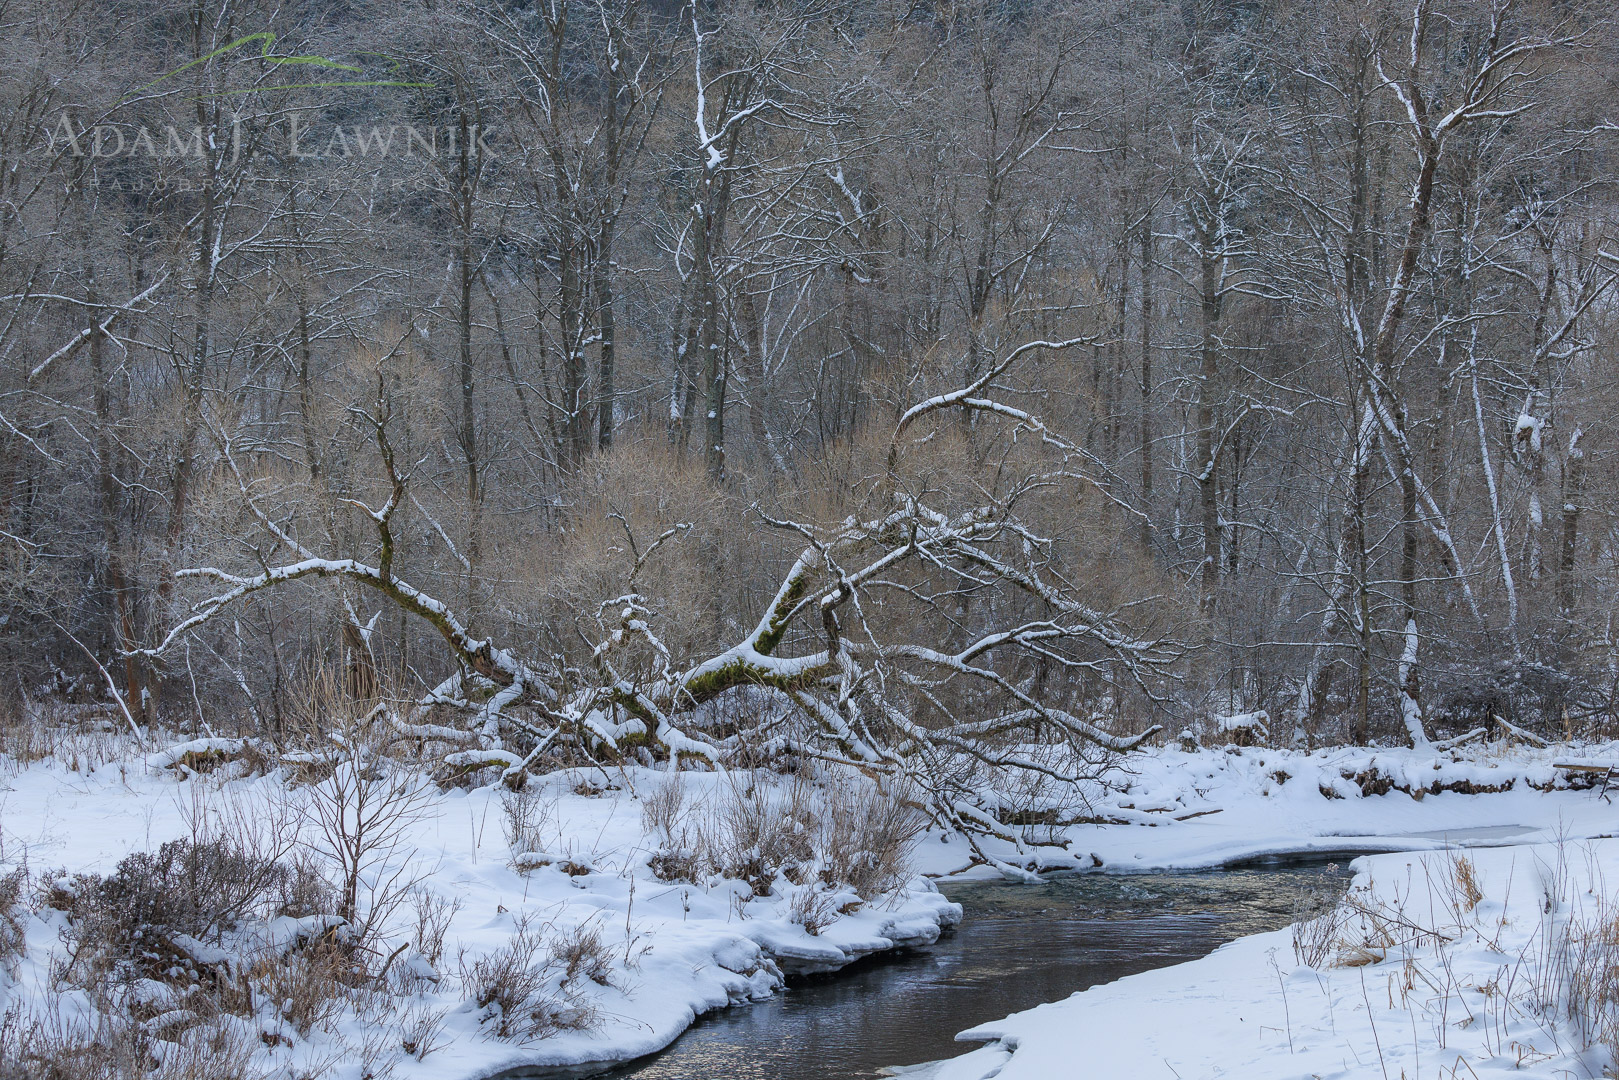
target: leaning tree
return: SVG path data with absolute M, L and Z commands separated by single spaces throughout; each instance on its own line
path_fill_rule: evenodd
M 400 513 L 414 501 L 390 432 L 394 421 L 380 364 L 375 401 L 355 411 L 373 440 L 388 494 L 379 506 L 348 500 L 371 524 L 369 550 L 349 556 L 313 550 L 270 505 L 273 472 L 253 476 L 249 454 L 218 426 L 221 460 L 266 538 L 256 573 L 199 565 L 179 571 L 182 580 L 214 584 L 145 656 L 156 660 L 248 597 L 306 578 L 332 579 L 375 591 L 436 630 L 454 661 L 454 674 L 411 702 L 377 706 L 397 734 L 435 747 L 451 771 L 496 770 L 509 785 L 581 751 L 593 760 L 651 755 L 726 764 L 785 754 L 851 768 L 910 793 L 940 824 L 963 832 L 982 856 L 1012 874 L 1023 869 L 984 853 L 978 838 L 994 835 L 1025 851 L 1022 830 L 1004 823 L 1009 787 L 1058 786 L 1070 791 L 1160 729 L 1125 735 L 1111 731 L 1097 703 L 1130 694 L 1152 703 L 1180 648 L 1162 630 L 1152 631 L 1156 597 L 1097 602 L 1108 590 L 1082 576 L 1065 528 L 1076 484 L 1106 495 L 1106 484 L 1088 480 L 1086 451 L 1023 407 L 1011 374 L 1031 357 L 1090 343 L 1078 339 L 1028 342 L 1009 351 L 966 385 L 903 409 L 852 513 L 830 525 L 753 505 L 750 526 L 791 536 L 798 553 L 746 634 L 706 656 L 677 655 L 656 631 L 656 599 L 636 590 L 641 572 L 692 527 L 676 520 L 643 547 L 623 521 L 633 559 L 620 593 L 603 597 L 589 620 L 589 648 L 575 658 L 526 656 L 474 632 L 453 608 L 395 571 Z M 941 484 L 932 444 L 966 439 L 960 469 L 996 477 Z M 1077 695 L 1075 685 L 1087 681 L 1105 694 Z M 950 420 L 964 412 L 978 420 L 970 426 Z

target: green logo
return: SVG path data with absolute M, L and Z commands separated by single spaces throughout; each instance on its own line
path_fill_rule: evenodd
M 261 42 L 260 59 L 278 66 L 303 66 L 366 75 L 365 69 L 355 65 L 342 63 L 318 56 L 275 56 L 271 51 L 276 34 L 266 31 L 245 36 L 193 60 L 126 94 L 120 102 L 126 102 L 181 73 L 254 41 Z M 435 84 L 399 79 L 334 79 L 329 81 L 308 82 L 222 91 L 204 97 L 228 97 L 258 92 L 268 89 L 318 89 L 342 87 L 377 87 L 430 88 Z M 363 52 L 355 55 L 382 58 L 397 73 L 403 65 L 396 59 L 383 53 Z

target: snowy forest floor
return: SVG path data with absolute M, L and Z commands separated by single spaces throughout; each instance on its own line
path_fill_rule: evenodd
M 1564 747 L 1540 750 L 1475 748 L 1467 759 L 1429 751 L 1340 749 L 1306 755 L 1259 749 L 1188 754 L 1156 750 L 1131 763 L 1138 776 L 1098 816 L 1145 810 L 1164 822 L 1157 828 L 1098 823 L 1070 831 L 1076 856 L 1113 870 L 1192 869 L 1287 853 L 1383 851 L 1358 857 L 1350 893 L 1335 908 L 1286 930 L 1239 939 L 1201 960 L 1128 977 L 958 1034 L 960 1041 L 985 1044 L 963 1056 L 901 1073 L 908 1080 L 1039 1080 L 1068 1075 L 1083 1060 L 1085 1076 L 1182 1080 L 1225 1076 L 1473 1080 L 1500 1072 L 1551 1078 L 1612 1076 L 1619 1043 L 1619 839 L 1619 809 L 1593 792 L 1561 789 L 1552 761 L 1616 761 L 1617 746 Z M 937 872 L 950 859 L 933 856 L 925 861 Z
M 798 798 L 817 800 L 820 829 L 840 816 L 829 789 L 804 797 L 791 778 L 627 768 L 572 770 L 534 779 L 519 801 L 499 787 L 443 791 L 427 783 L 394 789 L 403 810 L 359 866 L 360 911 L 378 910 L 368 980 L 314 994 L 268 961 L 333 931 L 327 918 L 296 913 L 245 921 L 215 941 L 174 940 L 191 972 L 98 987 L 74 952 L 68 913 L 91 875 L 112 875 L 130 854 L 240 832 L 292 859 L 286 836 L 305 833 L 304 861 L 341 878 L 342 852 L 320 841 L 320 814 L 290 796 L 302 788 L 286 762 L 266 772 L 218 741 L 143 755 L 105 732 L 0 771 L 0 871 L 26 870 L 0 931 L 0 1056 L 25 1043 L 66 1053 L 113 1038 L 107 1011 L 121 1008 L 145 1036 L 180 1023 L 187 1037 L 142 1042 L 169 1077 L 477 1078 L 518 1066 L 626 1059 L 664 1047 L 703 1012 L 778 993 L 784 970 L 831 970 L 870 952 L 930 942 L 962 916 L 928 878 L 992 876 L 959 836 L 922 833 L 905 876 L 857 893 L 777 877 L 756 887 L 737 875 L 683 882 L 658 860 L 688 857 L 686 828 L 748 800 L 790 824 Z M 1121 981 L 968 1033 L 990 1045 L 947 1063 L 939 1078 L 1050 1077 L 1053 1055 L 1085 1055 L 1100 1076 L 1132 1076 L 1168 1057 L 1163 1075 L 1380 1075 L 1406 1068 L 1513 1061 L 1545 1075 L 1600 1075 L 1607 1029 L 1576 1034 L 1567 1019 L 1569 942 L 1617 941 L 1589 930 L 1612 914 L 1601 882 L 1619 882 L 1619 843 L 1603 842 L 1619 814 L 1593 791 L 1569 790 L 1551 763 L 1572 756 L 1619 760 L 1619 746 L 1471 750 L 1468 756 L 1404 750 L 1142 752 L 1064 817 L 1020 827 L 1029 843 L 997 842 L 996 858 L 1041 871 L 1121 872 L 1199 868 L 1294 852 L 1412 852 L 1357 863 L 1358 913 L 1342 913 L 1306 969 L 1286 931 L 1237 942 L 1203 961 Z M 1501 849 L 1469 852 L 1482 899 L 1462 910 L 1455 903 L 1454 845 Z M 244 1005 L 211 1013 L 195 1003 L 226 984 L 241 988 Z M 1349 941 L 1364 922 L 1364 957 Z M 1410 918 L 1376 913 L 1403 904 Z
M 901 1072 L 909 1080 L 1041 1080 L 1070 1075 L 1080 1059 L 1087 1077 L 1187 1080 L 1227 1076 L 1263 1080 L 1305 1077 L 1461 1080 L 1500 1074 L 1553 1078 L 1612 1077 L 1619 1018 L 1615 982 L 1619 972 L 1619 915 L 1612 884 L 1619 880 L 1619 840 L 1593 840 L 1455 852 L 1362 856 L 1348 896 L 1332 911 L 1292 928 L 1238 939 L 1202 959 L 1128 977 L 958 1034 L 959 1040 L 986 1044 L 957 1058 Z

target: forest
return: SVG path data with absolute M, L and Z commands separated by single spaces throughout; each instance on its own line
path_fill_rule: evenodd
M 902 1062 L 917 1080 L 1202 1076 L 1611 1075 L 1619 1050 L 1619 852 L 1610 798 L 1619 776 L 1619 17 L 1600 0 L 0 0 L 0 1080 L 535 1080 L 586 1077 L 855 1080 Z
M 1614 24 L 1605 5 L 1569 3 L 778 3 L 697 5 L 449 0 L 399 5 L 9 2 L 0 11 L 0 472 L 5 694 L 115 708 L 121 722 L 277 735 L 316 668 L 342 667 L 354 693 L 396 700 L 392 722 L 467 768 L 596 757 L 808 753 L 880 770 L 967 750 L 995 766 L 1049 768 L 1013 745 L 1123 750 L 1150 733 L 1260 714 L 1277 744 L 1423 743 L 1501 724 L 1550 736 L 1597 730 L 1614 719 L 1613 248 Z

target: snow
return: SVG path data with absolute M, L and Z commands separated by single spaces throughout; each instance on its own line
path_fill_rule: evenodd
M 1266 711 L 1261 711 L 1236 713 L 1216 718 L 1215 725 L 1222 732 L 1244 731 L 1267 732 L 1270 717 Z
M 1540 452 L 1542 443 L 1543 420 L 1534 416 L 1526 411 L 1522 411 L 1516 419 L 1513 435 L 1515 440 L 1527 440 L 1530 444 L 1531 450 L 1536 453 Z
M 863 904 L 852 893 L 834 898 L 846 909 L 813 935 L 791 919 L 789 888 L 758 898 L 745 883 L 717 878 L 697 884 L 658 880 L 646 864 L 656 842 L 644 832 L 638 794 L 665 779 L 653 769 L 630 768 L 556 773 L 530 782 L 551 805 L 545 850 L 513 858 L 504 838 L 501 788 L 437 792 L 407 837 L 411 872 L 423 875 L 422 887 L 460 906 L 452 918 L 438 971 L 416 954 L 400 956 L 400 968 L 420 977 L 412 1000 L 393 1000 L 383 1018 L 348 1015 L 301 1038 L 270 1008 L 253 1017 L 254 1064 L 275 1075 L 293 1076 L 308 1063 L 340 1058 L 332 1080 L 356 1080 L 362 1073 L 354 1050 L 382 1022 L 403 1026 L 415 1016 L 443 1013 L 437 1048 L 418 1061 L 391 1039 L 395 1080 L 470 1080 L 518 1067 L 628 1059 L 661 1049 L 706 1011 L 762 999 L 782 990 L 784 970 L 834 970 L 858 957 L 902 945 L 930 943 L 962 913 L 925 878 Z M 201 740 L 157 754 L 120 760 L 75 753 L 21 768 L 0 760 L 0 872 L 25 865 L 37 876 L 111 871 L 124 856 L 190 835 L 200 807 L 227 805 L 249 816 L 270 815 L 290 787 L 279 773 L 238 778 L 224 765 L 207 774 L 173 768 L 186 753 L 239 750 L 232 740 Z M 526 1042 L 496 1038 L 457 977 L 462 968 L 503 948 L 525 916 L 563 933 L 581 925 L 599 930 L 611 957 L 610 985 L 585 984 L 581 998 L 602 1019 L 592 1030 L 561 1032 Z M 251 923 L 225 942 L 175 941 L 199 962 L 235 972 L 335 925 L 330 916 Z M 0 973 L 0 1006 L 40 1007 L 62 944 L 65 914 L 47 909 L 26 920 L 27 951 L 12 978 Z M 717 798 L 736 774 L 687 772 L 688 801 Z M 398 912 L 386 949 L 408 940 L 409 907 Z
M 1313 968 L 1300 962 L 1288 929 L 1237 940 L 1201 960 L 1139 974 L 960 1033 L 958 1039 L 989 1044 L 958 1059 L 905 1073 L 916 1080 L 1036 1080 L 1072 1074 L 1073 1062 L 1083 1058 L 1087 1076 L 1183 1078 L 1229 1076 L 1252 1078 L 1422 1076 L 1485 1076 L 1501 1072 L 1548 1077 L 1603 1076 L 1609 1053 L 1584 1038 L 1557 997 L 1570 972 L 1560 958 L 1581 953 L 1582 933 L 1613 918 L 1613 907 L 1602 899 L 1603 880 L 1619 872 L 1619 841 L 1598 841 L 1468 852 L 1483 895 L 1475 907 L 1457 895 L 1449 854 L 1371 856 L 1360 859 L 1350 895 L 1356 905 L 1387 914 L 1424 931 L 1360 955 L 1328 957 Z M 1366 926 L 1354 923 L 1345 933 L 1350 940 L 1365 934 Z
M 1094 1076 L 1177 1076 L 1381 1076 L 1380 1051 L 1392 1075 L 1451 1066 L 1459 1053 L 1480 1076 L 1521 1050 L 1534 1075 L 1594 1075 L 1565 1022 L 1529 1015 L 1526 1005 L 1482 1002 L 1476 990 L 1506 964 L 1531 979 L 1543 884 L 1562 882 L 1563 927 L 1595 911 L 1594 882 L 1619 879 L 1619 842 L 1608 841 L 1616 810 L 1594 790 L 1573 790 L 1557 762 L 1619 763 L 1619 743 L 1536 748 L 1475 743 L 1460 750 L 1345 748 L 1300 752 L 1264 748 L 1146 749 L 1123 757 L 1105 786 L 1064 798 L 1056 786 L 1033 793 L 1036 824 L 1009 827 L 1021 840 L 978 840 L 992 857 L 1032 873 L 1119 872 L 1207 868 L 1299 852 L 1373 854 L 1356 863 L 1361 896 L 1405 905 L 1419 923 L 1440 909 L 1449 848 L 1468 847 L 1486 898 L 1451 927 L 1449 943 L 1413 942 L 1364 967 L 1300 968 L 1287 931 L 1240 940 L 1195 963 L 1136 976 L 963 1033 L 983 1046 L 911 1075 L 917 1080 L 1011 1080 L 1069 1075 L 1079 1059 Z M 758 898 L 744 882 L 714 878 L 698 884 L 658 880 L 647 861 L 661 846 L 642 824 L 643 797 L 669 778 L 662 770 L 629 767 L 561 772 L 529 781 L 549 809 L 535 844 L 514 855 L 503 834 L 502 788 L 436 792 L 408 835 L 411 866 L 432 894 L 458 902 L 439 965 L 409 952 L 397 964 L 420 988 L 383 1018 L 348 1015 L 304 1037 L 268 1013 L 255 1017 L 255 1063 L 290 1075 L 302 1064 L 340 1056 L 333 1080 L 358 1080 L 341 1041 L 392 1023 L 396 1035 L 415 1017 L 443 1014 L 435 1048 L 421 1059 L 393 1050 L 397 1080 L 471 1080 L 516 1067 L 627 1059 L 663 1048 L 702 1013 L 780 993 L 785 972 L 833 970 L 871 952 L 933 941 L 963 914 L 924 876 L 873 902 L 835 894 L 830 921 L 813 935 L 792 918 L 792 887 Z M 269 816 L 289 790 L 290 778 L 218 764 L 208 773 L 178 766 L 251 749 L 233 740 L 200 740 L 148 755 L 107 751 L 123 736 L 100 732 L 93 742 L 30 766 L 0 768 L 0 870 L 25 864 L 36 876 L 111 871 L 122 857 L 190 834 L 201 806 Z M 496 1038 L 459 978 L 462 967 L 502 949 L 525 918 L 564 933 L 581 926 L 598 930 L 611 956 L 609 984 L 582 988 L 599 1026 L 525 1041 Z M 200 960 L 236 970 L 338 926 L 322 916 L 247 925 L 232 941 L 179 943 Z M 0 976 L 0 1006 L 38 1004 L 47 988 L 64 916 L 53 911 L 27 920 L 27 953 L 12 976 Z M 997 877 L 959 835 L 928 833 L 912 861 L 919 875 Z M 691 801 L 718 799 L 740 773 L 683 772 Z M 157 1023 L 181 1004 L 156 982 L 145 988 Z M 1391 991 L 1409 971 L 1425 973 L 1451 991 Z M 1264 721 L 1250 715 L 1206 723 L 1204 738 Z
M 1413 926 L 1437 928 L 1443 937 L 1399 942 L 1364 966 L 1339 966 L 1331 956 L 1312 969 L 1299 962 L 1289 930 L 1238 939 L 1204 959 L 1129 977 L 960 1033 L 957 1039 L 982 1046 L 943 1062 L 894 1071 L 910 1080 L 1039 1080 L 1074 1075 L 1105 1077 L 1179 1078 L 1487 1077 L 1492 1071 L 1551 1078 L 1600 1076 L 1611 1059 L 1601 1047 L 1590 1048 L 1560 1002 L 1544 1007 L 1568 972 L 1556 959 L 1578 953 L 1579 930 L 1610 920 L 1619 908 L 1610 884 L 1619 880 L 1619 841 L 1611 839 L 1616 809 L 1592 790 L 1567 790 L 1552 762 L 1619 763 L 1619 744 L 1571 748 L 1474 747 L 1472 759 L 1426 750 L 1333 749 L 1308 754 L 1262 749 L 1148 752 L 1134 757 L 1127 790 L 1091 808 L 1097 816 L 1134 809 L 1158 820 L 1159 828 L 1095 823 L 1061 830 L 1080 863 L 1100 859 L 1100 873 L 1206 868 L 1283 854 L 1381 852 L 1357 857 L 1351 895 L 1361 907 L 1397 912 Z M 1453 859 L 1461 848 L 1476 870 L 1484 900 L 1471 910 L 1456 910 Z M 984 878 L 985 868 L 948 865 L 963 849 L 948 841 L 923 852 L 930 871 Z M 1398 787 L 1367 797 L 1353 777 L 1374 772 Z M 1465 781 L 1479 788 L 1513 786 L 1490 794 L 1431 793 Z M 1340 933 L 1351 940 L 1366 929 L 1363 919 Z
M 1524 827 L 1516 842 L 1548 842 L 1561 835 L 1579 839 L 1612 831 L 1615 809 L 1588 790 L 1570 790 L 1557 762 L 1619 763 L 1619 744 L 1542 748 L 1475 743 L 1452 751 L 1347 747 L 1304 752 L 1251 747 L 1187 751 L 1170 747 L 1144 749 L 1126 756 L 1110 778 L 1111 790 L 1089 792 L 1083 803 L 1049 794 L 1035 809 L 1049 808 L 1060 821 L 1085 820 L 1086 824 L 1021 827 L 1028 842 L 1022 852 L 1010 841 L 978 838 L 985 851 L 1016 866 L 1040 862 L 1043 872 L 1123 872 L 1206 869 L 1263 857 L 1299 853 L 1440 850 L 1451 832 L 1488 827 Z M 924 841 L 917 854 L 916 869 L 931 876 L 988 879 L 1000 876 L 992 867 L 974 863 L 969 845 L 957 835 Z M 1033 847 L 1053 832 L 1066 849 Z M 1358 777 L 1373 791 L 1388 785 L 1384 794 L 1366 796 Z M 1488 794 L 1459 794 L 1469 787 Z

